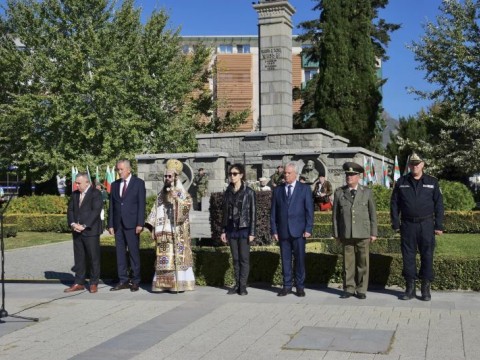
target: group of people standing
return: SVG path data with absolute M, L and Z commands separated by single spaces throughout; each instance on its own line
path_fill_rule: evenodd
M 194 289 L 193 261 L 188 216 L 192 203 L 191 197 L 184 188 L 179 178 L 182 172 L 183 165 L 180 161 L 173 159 L 167 161 L 163 188 L 159 193 L 146 220 L 145 219 L 146 193 L 144 181 L 131 173 L 131 163 L 127 160 L 117 161 L 116 168 L 120 178 L 112 183 L 109 199 L 108 232 L 115 237 L 118 283 L 109 290 L 114 291 L 129 289 L 133 292 L 138 291 L 141 278 L 140 249 L 140 235 L 145 226 L 149 229 L 156 246 L 155 274 L 152 283 L 152 291 L 165 291 L 180 292 Z M 100 237 L 102 230 L 100 215 L 103 205 L 101 192 L 90 184 L 87 173 L 78 173 L 75 180 L 78 188 L 72 195 L 69 203 L 67 218 L 72 231 L 74 252 L 74 265 L 75 279 L 74 284 L 63 291 L 70 292 L 84 290 L 87 273 L 89 274 L 89 292 L 97 293 L 100 273 Z
M 435 245 L 435 235 L 441 235 L 443 230 L 443 201 L 438 182 L 435 178 L 423 173 L 424 161 L 415 153 L 410 156 L 408 174 L 400 178 L 395 185 L 391 199 L 391 219 L 393 229 L 401 233 L 401 246 L 403 261 L 403 273 L 406 283 L 406 292 L 399 297 L 403 300 L 409 300 L 415 297 L 416 280 L 421 279 L 421 300 L 431 301 L 430 285 L 433 280 L 433 256 Z M 277 296 L 285 296 L 292 293 L 295 285 L 297 297 L 305 297 L 305 258 L 306 240 L 312 235 L 314 219 L 314 198 L 316 204 L 331 202 L 330 197 L 332 193 L 331 185 L 321 173 L 312 195 L 310 186 L 299 181 L 299 171 L 295 162 L 291 162 L 284 167 L 280 165 L 271 179 L 273 189 L 270 222 L 272 238 L 279 243 L 282 266 L 283 286 Z M 343 299 L 354 297 L 365 300 L 369 281 L 369 247 L 378 237 L 376 207 L 372 190 L 368 187 L 360 184 L 360 176 L 364 171 L 362 166 L 353 162 L 346 162 L 343 166 L 346 184 L 333 192 L 332 217 L 334 238 L 342 244 L 343 252 Z M 228 294 L 247 295 L 246 284 L 249 271 L 249 243 L 255 239 L 255 192 L 248 188 L 242 180 L 246 174 L 241 164 L 235 164 L 230 169 L 229 174 L 231 181 L 224 196 L 224 211 L 222 241 L 230 245 L 233 259 L 235 275 L 235 284 Z M 415 261 L 417 250 L 420 254 L 421 265 L 418 273 Z M 317 202 L 316 197 L 323 198 L 322 202 Z
M 129 160 L 117 161 L 117 168 L 120 178 L 111 185 L 108 230 L 115 238 L 119 283 L 109 290 L 114 291 L 125 289 L 139 290 L 140 276 L 139 236 L 145 226 L 149 228 L 156 245 L 155 273 L 152 284 L 152 291 L 167 291 L 179 292 L 195 289 L 189 220 L 192 199 L 180 180 L 183 164 L 171 158 L 166 165 L 163 189 L 159 192 L 150 213 L 145 220 L 145 183 L 132 174 Z M 403 261 L 403 273 L 406 283 L 406 291 L 400 298 L 404 300 L 414 299 L 417 279 L 421 279 L 421 300 L 431 300 L 430 285 L 433 280 L 433 256 L 435 245 L 435 235 L 441 235 L 443 230 L 443 202 L 437 179 L 423 173 L 424 161 L 416 154 L 411 154 L 409 164 L 410 173 L 402 177 L 396 182 L 391 199 L 391 219 L 393 229 L 400 232 Z M 310 185 L 299 181 L 299 170 L 295 161 L 277 169 L 272 184 L 273 190 L 271 204 L 270 224 L 272 237 L 279 245 L 282 264 L 283 286 L 277 296 L 285 296 L 292 293 L 295 286 L 297 296 L 305 297 L 305 264 L 306 242 L 313 232 L 315 195 L 329 198 L 332 193 L 331 186 L 321 173 L 312 193 Z M 343 166 L 346 184 L 333 192 L 332 216 L 334 237 L 343 245 L 343 298 L 355 297 L 365 300 L 369 281 L 369 245 L 377 239 L 377 222 L 375 202 L 371 188 L 359 184 L 364 168 L 355 162 L 346 162 Z M 232 164 L 228 170 L 229 184 L 224 194 L 221 241 L 229 245 L 232 254 L 235 283 L 227 294 L 247 295 L 250 247 L 256 236 L 256 192 L 245 184 L 245 167 L 241 164 Z M 65 292 L 84 290 L 87 271 L 86 258 L 90 259 L 90 292 L 96 293 L 100 274 L 100 250 L 99 239 L 102 229 L 100 215 L 103 205 L 100 191 L 90 185 L 87 174 L 78 173 L 75 182 L 79 189 L 73 193 L 68 208 L 68 222 L 72 229 L 74 243 L 75 281 Z M 417 249 L 420 253 L 421 266 L 418 274 L 415 260 Z

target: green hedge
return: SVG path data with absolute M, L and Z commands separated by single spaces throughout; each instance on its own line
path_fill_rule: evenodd
M 444 221 L 445 231 L 451 233 L 480 233 L 480 211 L 446 211 L 445 214 Z M 326 235 L 332 231 L 327 229 L 332 226 L 332 212 L 315 212 L 315 216 L 314 219 L 316 228 L 314 231 L 315 238 L 316 237 L 330 237 Z M 377 221 L 379 228 L 379 236 L 384 237 L 388 237 L 392 236 L 390 221 L 390 213 L 387 211 L 377 211 Z M 315 235 L 316 234 L 319 234 L 323 236 L 320 236 Z
M 8 213 L 5 217 L 5 222 L 8 224 L 16 224 L 17 231 L 22 232 L 26 231 L 37 232 L 63 232 L 67 233 L 71 231 L 67 223 L 67 219 L 65 214 L 16 214 Z
M 29 196 L 13 198 L 7 210 L 7 214 L 66 214 L 67 212 L 69 197 L 64 197 L 53 195 L 45 195 L 41 196 Z
M 4 224 L 3 226 L 4 236 L 7 237 L 16 237 L 18 232 L 17 225 L 15 224 Z
M 471 190 L 461 182 L 457 182 L 444 180 L 440 180 L 439 183 L 443 196 L 444 208 L 448 211 L 468 211 L 474 209 L 476 204 L 475 203 L 474 196 Z M 377 208 L 380 211 L 388 211 L 390 207 L 390 200 L 392 192 L 392 189 L 388 189 L 380 185 L 374 185 L 372 188 Z
M 270 232 L 270 218 L 271 196 L 272 192 L 268 191 L 265 192 L 257 191 L 256 196 L 257 220 L 255 245 L 267 245 L 272 243 Z M 216 193 L 212 193 L 210 199 L 210 221 L 212 237 L 215 241 L 215 245 L 221 245 L 220 240 L 220 235 L 222 231 L 223 207 L 223 193 L 218 192 Z
M 401 238 L 397 235 L 387 238 L 378 238 L 375 242 L 371 243 L 369 248 L 371 254 L 401 254 L 400 239 Z M 343 247 L 337 240 L 333 239 L 313 239 L 310 241 L 314 241 L 321 244 L 324 249 L 325 253 L 336 254 L 343 254 Z
M 480 258 L 472 258 L 437 256 L 434 262 L 434 270 L 437 276 L 432 288 L 442 290 L 463 289 L 480 290 Z M 194 248 L 194 271 L 197 285 L 220 286 L 230 285 L 234 283 L 230 252 L 227 247 L 210 247 L 206 248 Z M 308 244 L 306 258 L 306 283 L 312 285 L 324 285 L 330 283 L 342 283 L 342 256 L 337 254 L 321 253 L 321 246 Z M 250 260 L 251 266 L 249 280 L 249 284 L 258 283 L 276 285 L 282 285 L 281 264 L 280 255 L 278 246 L 259 246 L 252 248 Z M 370 253 L 370 284 L 377 286 L 404 286 L 404 280 L 401 274 L 402 270 L 402 258 L 400 254 L 380 254 Z M 111 246 L 102 246 L 102 268 L 101 273 L 103 279 L 113 279 L 117 278 L 115 248 Z M 152 280 L 154 269 L 155 253 L 153 249 L 141 249 L 142 281 L 148 283 Z
M 332 225 L 327 223 L 314 223 L 313 235 L 312 233 L 313 238 L 329 238 L 333 236 L 333 232 Z M 379 224 L 377 227 L 378 233 L 378 237 L 387 237 L 385 238 L 391 237 L 395 235 L 395 233 L 392 229 L 390 224 Z

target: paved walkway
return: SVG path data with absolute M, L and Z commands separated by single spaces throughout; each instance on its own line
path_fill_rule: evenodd
M 59 282 L 28 283 L 6 282 L 5 287 L 5 308 L 9 314 L 39 318 L 38 323 L 10 316 L 3 318 L 4 323 L 0 324 L 0 359 L 103 359 L 246 359 L 395 359 L 399 360 L 442 359 L 480 359 L 480 294 L 473 292 L 433 292 L 431 302 L 397 300 L 400 290 L 394 289 L 368 292 L 366 300 L 351 299 L 339 299 L 340 292 L 335 286 L 324 289 L 306 289 L 306 298 L 299 298 L 291 294 L 281 299 L 276 296 L 277 289 L 248 287 L 249 296 L 226 295 L 226 290 L 212 287 L 199 287 L 193 292 L 178 294 L 149 292 L 148 285 L 144 285 L 140 291 L 133 293 L 127 290 L 110 293 L 108 285 L 101 285 L 98 294 L 83 293 L 63 294 L 64 285 Z M 367 336 L 374 330 L 393 332 L 389 350 L 384 354 L 323 350 L 311 350 L 308 340 L 304 349 L 289 350 L 287 345 L 293 337 L 312 328 L 332 328 L 332 333 L 355 329 L 357 334 Z M 30 274 L 33 280 L 38 274 L 69 274 L 72 260 L 71 242 L 6 252 L 6 271 L 11 274 Z M 337 345 L 347 345 L 357 340 L 352 337 L 346 340 L 336 339 Z M 310 344 L 324 343 L 329 339 L 310 337 Z

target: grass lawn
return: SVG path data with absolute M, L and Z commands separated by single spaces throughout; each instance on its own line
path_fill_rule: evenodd
M 8 250 L 18 248 L 28 247 L 38 245 L 47 244 L 65 241 L 72 239 L 71 234 L 67 233 L 38 232 L 18 232 L 16 237 L 9 237 L 4 239 L 5 243 L 5 249 Z

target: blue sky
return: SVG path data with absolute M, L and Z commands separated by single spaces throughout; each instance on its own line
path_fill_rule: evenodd
M 427 91 L 433 87 L 424 80 L 424 74 L 415 68 L 419 65 L 414 60 L 414 54 L 405 47 L 413 41 L 418 41 L 424 33 L 422 26 L 426 21 L 435 21 L 442 0 L 390 0 L 387 9 L 382 11 L 381 16 L 389 22 L 402 24 L 402 28 L 392 34 L 392 40 L 388 49 L 389 61 L 383 63 L 383 74 L 388 80 L 383 89 L 383 106 L 395 118 L 416 114 L 420 109 L 428 106 L 431 102 L 417 99 L 415 95 L 408 93 L 407 88 L 412 87 Z M 170 27 L 175 28 L 181 27 L 181 35 L 257 35 L 257 15 L 252 6 L 252 0 L 136 0 L 136 5 L 143 9 L 143 20 L 146 20 L 154 9 L 166 9 L 170 16 Z M 301 22 L 318 17 L 320 13 L 310 10 L 318 2 L 311 0 L 289 0 L 297 11 L 293 16 L 294 34 L 299 34 L 300 30 L 295 27 Z M 4 4 L 6 0 L 0 0 L 0 4 Z

